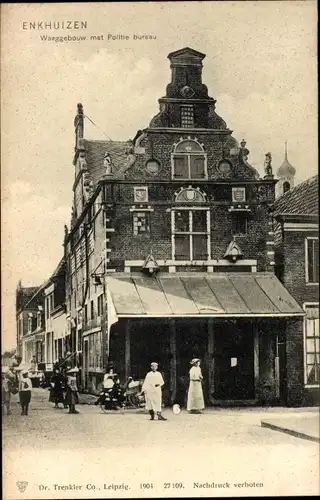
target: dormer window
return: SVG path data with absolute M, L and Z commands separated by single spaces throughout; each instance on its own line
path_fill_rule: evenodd
M 194 110 L 193 105 L 182 105 L 180 109 L 180 122 L 181 128 L 193 128 L 194 126 Z
M 185 180 L 194 179 L 207 179 L 207 174 L 206 155 L 201 144 L 198 141 L 189 139 L 185 140 L 182 139 L 179 143 L 175 145 L 174 151 L 172 154 L 172 175 L 173 179 Z

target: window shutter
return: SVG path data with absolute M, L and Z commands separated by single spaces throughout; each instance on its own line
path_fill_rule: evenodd
M 177 178 L 189 178 L 188 165 L 188 159 L 187 155 L 181 155 L 179 156 L 175 156 L 174 159 L 174 177 Z

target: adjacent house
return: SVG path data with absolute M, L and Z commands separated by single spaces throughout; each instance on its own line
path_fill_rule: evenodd
M 319 254 L 318 211 L 318 176 L 314 176 L 291 189 L 277 199 L 274 205 L 275 237 L 275 251 L 276 273 L 285 287 L 305 311 L 305 316 L 302 324 L 298 324 L 292 332 L 292 337 L 282 340 L 287 343 L 286 364 L 292 363 L 295 367 L 294 372 L 283 373 L 288 386 L 294 382 L 299 402 L 304 405 L 319 404 L 320 368 L 319 329 Z
M 34 295 L 38 291 L 39 287 L 23 287 L 21 281 L 20 281 L 17 287 L 16 292 L 16 339 L 17 345 L 16 356 L 22 359 L 23 343 L 23 337 L 27 334 L 29 325 L 29 313 L 37 312 L 37 307 L 30 302 L 30 300 Z

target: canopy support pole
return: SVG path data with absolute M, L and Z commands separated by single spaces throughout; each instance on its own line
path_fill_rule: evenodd
M 169 323 L 170 325 L 170 352 L 171 356 L 170 363 L 170 374 L 171 400 L 171 404 L 175 403 L 177 387 L 177 381 L 176 366 L 177 362 L 176 349 L 176 327 L 174 319 L 170 319 Z
M 260 328 L 256 327 L 253 332 L 254 336 L 253 343 L 254 341 L 254 380 L 255 398 L 256 400 L 260 398 L 260 391 L 259 393 L 260 387 L 260 380 L 259 359 L 259 329 Z
M 215 365 L 214 354 L 214 332 L 213 319 L 209 317 L 208 322 L 208 367 L 207 365 L 208 373 L 208 385 L 209 393 L 208 395 L 210 403 L 214 402 L 214 374 Z
M 131 348 L 130 341 L 130 321 L 128 318 L 125 324 L 125 379 L 126 381 L 130 375 L 131 377 L 131 357 L 130 346 Z

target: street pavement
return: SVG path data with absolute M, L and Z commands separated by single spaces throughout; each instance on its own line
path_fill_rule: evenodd
M 48 391 L 34 388 L 28 417 L 21 416 L 17 396 L 13 396 L 12 415 L 3 417 L 3 454 L 4 499 L 72 498 L 195 497 L 298 495 L 319 495 L 319 444 L 286 434 L 261 426 L 261 419 L 270 418 L 309 417 L 316 414 L 314 409 L 295 410 L 275 408 L 265 409 L 251 408 L 210 410 L 201 415 L 191 415 L 184 411 L 175 416 L 169 408 L 162 413 L 169 419 L 165 422 L 151 421 L 146 413 L 126 410 L 120 413 L 104 414 L 99 407 L 87 404 L 78 405 L 79 415 L 69 415 L 65 409 L 56 410 L 48 400 Z M 20 493 L 18 481 L 27 483 L 25 491 Z

